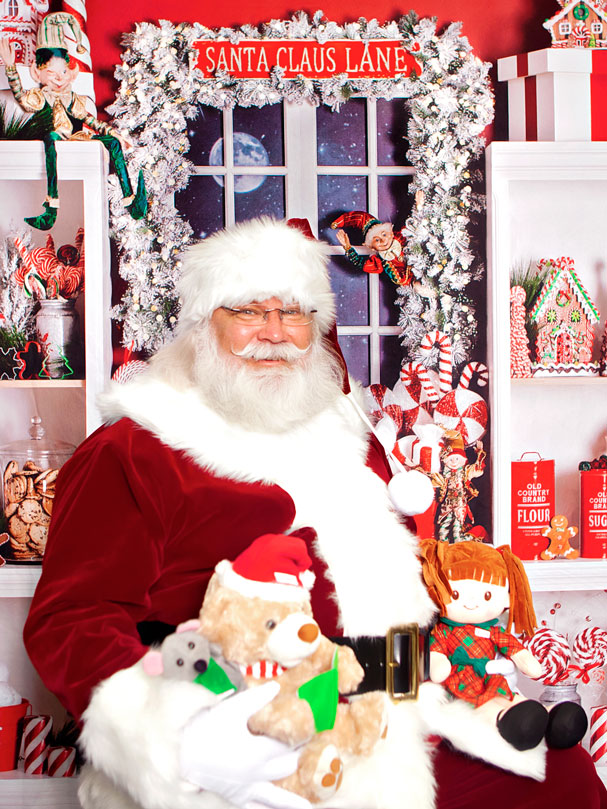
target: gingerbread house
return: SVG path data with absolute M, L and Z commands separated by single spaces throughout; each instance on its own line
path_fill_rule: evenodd
M 534 373 L 550 372 L 578 374 L 593 374 L 598 372 L 597 363 L 591 362 L 594 333 L 594 325 L 600 320 L 599 312 L 575 272 L 573 259 L 568 256 L 555 259 L 544 259 L 537 264 L 540 270 L 547 269 L 549 273 L 530 315 L 531 320 L 537 324 L 536 357 Z
M 553 47 L 607 47 L 607 10 L 604 0 L 560 0 L 561 9 L 552 17 L 546 20 L 543 25 L 551 34 Z
M 34 61 L 35 55 L 36 32 L 40 22 L 49 9 L 49 0 L 0 0 L 0 36 L 8 38 L 15 48 L 16 63 L 28 65 Z

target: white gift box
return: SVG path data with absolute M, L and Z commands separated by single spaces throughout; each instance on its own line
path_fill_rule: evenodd
M 607 49 L 575 48 L 550 48 L 498 59 L 498 80 L 508 82 L 509 139 L 515 141 L 607 141 Z

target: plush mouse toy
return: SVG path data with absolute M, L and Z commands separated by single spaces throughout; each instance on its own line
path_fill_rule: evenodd
M 537 625 L 529 585 L 522 562 L 511 553 L 509 546 L 494 547 L 479 541 L 465 541 L 453 544 L 429 539 L 421 542 L 423 574 L 431 596 L 442 612 L 430 636 L 430 677 L 435 682 L 441 683 L 453 696 L 468 701 L 489 722 L 496 723 L 499 734 L 518 750 L 535 748 L 544 737 L 549 747 L 563 748 L 572 746 L 581 740 L 587 729 L 587 716 L 580 706 L 571 702 L 558 703 L 549 713 L 540 702 L 527 699 L 512 689 L 505 676 L 507 662 L 498 657 L 507 658 L 523 673 L 536 679 L 543 673 L 541 664 L 510 631 L 513 625 L 524 636 L 532 635 Z M 506 630 L 498 624 L 498 619 L 508 609 L 509 613 Z
M 270 703 L 249 718 L 248 726 L 251 733 L 267 735 L 293 747 L 303 745 L 297 772 L 276 784 L 315 802 L 331 798 L 341 784 L 345 755 L 362 756 L 368 754 L 386 731 L 385 693 L 381 692 L 364 693 L 349 703 L 338 703 L 339 694 L 352 694 L 363 679 L 364 672 L 350 648 L 335 644 L 322 635 L 312 616 L 309 593 L 314 580 L 304 540 L 294 536 L 264 535 L 256 540 L 233 563 L 225 559 L 217 565 L 208 587 L 200 614 L 200 631 L 212 644 L 217 646 L 230 663 L 239 665 L 249 687 L 274 679 L 280 686 L 280 691 Z
M 143 657 L 142 664 L 145 672 L 152 676 L 162 675 L 169 678 L 197 683 L 216 695 L 223 695 L 230 691 L 234 693 L 245 689 L 246 685 L 239 669 L 226 661 L 217 650 L 213 649 L 206 638 L 199 633 L 200 623 L 196 618 L 177 626 L 176 632 L 166 636 L 159 648 L 150 649 Z

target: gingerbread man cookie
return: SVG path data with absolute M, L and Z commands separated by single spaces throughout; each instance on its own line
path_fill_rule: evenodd
M 569 539 L 579 532 L 577 528 L 568 526 L 568 519 L 563 515 L 556 515 L 552 518 L 550 526 L 545 527 L 542 531 L 542 535 L 549 538 L 550 541 L 547 549 L 541 552 L 540 556 L 544 560 L 549 560 L 561 557 L 569 559 L 576 559 L 579 555 L 579 551 L 570 546 Z

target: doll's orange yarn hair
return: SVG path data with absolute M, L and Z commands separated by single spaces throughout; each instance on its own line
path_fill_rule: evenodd
M 452 544 L 431 539 L 420 540 L 423 576 L 430 596 L 444 615 L 445 607 L 451 600 L 452 593 L 449 581 L 467 579 L 503 586 L 508 583 L 510 600 L 507 632 L 515 625 L 517 632 L 525 636 L 532 636 L 537 626 L 537 620 L 535 615 L 529 583 L 522 562 L 511 551 L 508 545 L 496 548 L 489 544 L 472 540 Z

